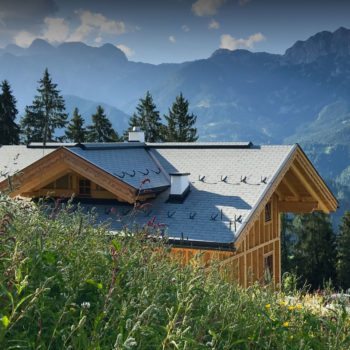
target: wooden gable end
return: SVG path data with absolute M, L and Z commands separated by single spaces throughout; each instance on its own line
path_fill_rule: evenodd
M 0 191 L 9 191 L 12 198 L 37 188 L 43 187 L 69 171 L 73 171 L 102 187 L 119 198 L 129 203 L 134 203 L 137 196 L 137 190 L 131 186 L 125 183 L 80 157 L 74 154 L 65 148 L 62 147 L 47 155 L 23 169 L 8 180 L 5 180 L 0 183 Z
M 246 287 L 257 281 L 264 283 L 266 276 L 266 269 L 270 270 L 273 281 L 276 286 L 281 282 L 281 242 L 280 238 L 281 230 L 280 213 L 310 213 L 314 211 L 321 211 L 328 213 L 337 210 L 338 202 L 299 146 L 296 146 L 279 171 L 271 181 L 257 205 L 252 211 L 235 242 L 235 251 L 232 256 L 222 260 L 220 266 L 234 279 Z
M 266 189 L 257 205 L 251 212 L 239 233 L 235 243 L 238 244 L 243 240 L 245 235 L 254 224 L 267 204 L 275 195 L 277 199 L 275 209 L 280 213 L 310 213 L 314 211 L 322 211 L 326 213 L 334 212 L 338 207 L 338 202 L 299 145 L 296 145 L 291 153 L 269 184 Z

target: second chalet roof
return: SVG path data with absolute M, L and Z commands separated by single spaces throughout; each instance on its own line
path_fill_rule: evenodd
M 168 187 L 170 183 L 166 176 L 161 170 L 154 159 L 153 160 L 149 152 L 145 149 L 144 144 L 139 144 L 122 143 L 118 144 L 86 144 L 79 146 L 69 147 L 68 150 L 98 167 L 122 181 L 137 189 L 141 187 L 141 182 L 147 177 L 151 181 L 142 185 L 142 189 L 154 189 Z

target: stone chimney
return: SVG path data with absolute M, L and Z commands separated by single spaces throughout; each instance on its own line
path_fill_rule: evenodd
M 190 184 L 188 176 L 191 174 L 189 173 L 181 173 L 178 172 L 174 173 L 169 173 L 171 182 L 170 192 L 168 200 L 168 202 L 182 203 L 190 192 Z
M 135 126 L 131 129 L 133 130 L 129 132 L 128 137 L 128 141 L 131 142 L 139 142 L 144 143 L 145 141 L 145 133 L 138 127 Z

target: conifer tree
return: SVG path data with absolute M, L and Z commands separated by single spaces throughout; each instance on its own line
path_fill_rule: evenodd
M 136 106 L 136 111 L 130 119 L 129 124 L 129 131 L 135 126 L 141 127 L 141 130 L 145 132 L 145 140 L 148 142 L 158 142 L 163 140 L 163 126 L 160 118 L 159 113 L 153 100 L 152 96 L 148 90 L 144 98 L 145 99 L 141 98 L 139 103 L 137 107 Z
M 44 146 L 48 141 L 54 141 L 58 139 L 54 137 L 55 131 L 58 128 L 64 128 L 67 120 L 67 115 L 65 112 L 65 103 L 63 98 L 60 94 L 60 92 L 57 88 L 57 84 L 53 83 L 50 74 L 46 68 L 43 77 L 39 82 L 39 86 L 37 90 L 38 93 L 35 97 L 32 105 L 26 107 L 24 116 L 21 122 L 26 141 L 27 142 L 43 142 Z
M 0 144 L 7 145 L 13 145 L 19 143 L 19 139 L 20 129 L 15 120 L 18 113 L 16 106 L 16 100 L 12 93 L 11 88 L 7 80 L 4 80 L 1 84 L 0 107 Z
M 293 253 L 292 234 L 292 218 L 287 214 L 281 214 L 280 222 L 281 224 L 281 262 L 282 274 L 286 272 L 290 272 L 292 267 L 291 261 L 291 257 Z
M 294 246 L 294 261 L 296 274 L 301 277 L 300 282 L 302 283 L 306 281 L 314 289 L 322 287 L 324 282 L 331 280 L 334 282 L 336 281 L 336 270 L 335 266 L 336 260 L 336 241 L 330 220 L 328 215 L 318 212 L 310 214 L 298 215 L 293 219 L 294 233 L 296 236 L 296 242 Z
M 188 108 L 190 103 L 184 98 L 181 92 L 173 104 L 171 109 L 169 109 L 169 114 L 165 116 L 167 123 L 165 130 L 165 141 L 172 142 L 193 142 L 198 139 L 197 130 L 194 126 L 196 122 L 197 117 L 193 114 L 189 114 Z
M 88 126 L 87 137 L 87 142 L 116 142 L 120 141 L 120 138 L 116 131 L 113 128 L 111 123 L 105 114 L 104 110 L 100 104 L 97 108 L 96 113 L 92 117 L 92 125 Z
M 338 259 L 337 269 L 338 275 L 338 281 L 340 286 L 344 289 L 350 289 L 350 212 L 346 212 L 343 217 L 341 221 L 338 239 L 337 243 Z
M 81 115 L 80 116 L 78 108 L 75 108 L 73 112 L 73 116 L 65 132 L 66 135 L 68 140 L 72 142 L 82 143 L 86 142 L 87 131 L 84 127 L 85 122 Z

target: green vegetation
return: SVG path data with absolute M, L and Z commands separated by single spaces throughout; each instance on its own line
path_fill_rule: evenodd
M 105 114 L 104 109 L 99 105 L 96 110 L 96 113 L 92 117 L 92 125 L 88 126 L 87 131 L 87 136 L 86 138 L 88 142 L 116 142 L 120 141 L 120 138 L 116 131 L 113 128 L 111 123 Z
M 182 266 L 168 256 L 169 249 L 163 242 L 146 240 L 147 229 L 135 235 L 126 234 L 122 237 L 110 236 L 106 225 L 93 227 L 94 215 L 85 215 L 71 205 L 61 210 L 61 204 L 57 202 L 50 206 L 14 201 L 2 196 L 0 204 L 0 349 L 247 349 L 350 349 L 350 317 L 344 303 L 327 306 L 326 297 L 295 292 L 293 278 L 287 277 L 285 291 L 275 292 L 269 287 L 252 286 L 246 290 L 224 280 L 215 268 L 209 272 L 204 270 L 197 257 L 187 266 Z
M 79 112 L 78 108 L 75 108 L 73 112 L 73 116 L 71 120 L 66 129 L 65 134 L 68 140 L 69 141 L 79 143 L 84 143 L 86 140 L 87 132 L 85 127 L 84 126 L 85 121 L 84 120 Z
M 145 138 L 146 142 L 194 142 L 198 140 L 197 130 L 195 126 L 197 118 L 194 114 L 189 114 L 189 101 L 185 99 L 182 93 L 177 96 L 172 106 L 167 115 L 163 115 L 167 125 L 162 124 L 160 116 L 152 96 L 149 91 L 147 91 L 145 97 L 140 99 L 138 106 L 136 108 L 136 112 L 131 117 L 129 121 L 129 127 L 127 131 L 131 131 L 134 126 L 140 127 L 145 133 Z M 125 138 L 127 137 L 126 132 L 124 132 Z
M 339 232 L 338 241 L 338 263 L 337 267 L 338 271 L 338 280 L 341 285 L 345 288 L 350 288 L 350 248 L 350 212 L 346 212 L 342 219 Z
M 167 125 L 165 129 L 165 137 L 166 141 L 171 142 L 192 142 L 197 141 L 198 137 L 197 134 L 197 130 L 195 127 L 197 117 L 193 114 L 189 114 L 188 108 L 190 103 L 184 98 L 181 92 L 180 95 L 176 97 L 176 99 L 169 111 L 168 115 L 164 115 L 167 122 Z
M 18 111 L 16 107 L 16 100 L 13 94 L 10 86 L 7 80 L 4 80 L 1 84 L 0 105 L 0 144 L 19 144 L 19 136 L 20 130 L 19 126 L 15 122 Z
M 153 100 L 153 98 L 149 91 L 147 91 L 145 97 L 140 99 L 138 104 L 136 108 L 136 111 L 130 119 L 129 124 L 129 130 L 136 126 L 141 128 L 141 130 L 145 132 L 145 140 L 148 142 L 159 142 L 163 140 L 163 126 L 161 123 L 159 112 Z
M 337 248 L 336 246 L 336 236 L 331 224 L 329 215 L 318 212 L 310 214 L 298 215 L 292 217 L 284 216 L 282 220 L 283 226 L 281 244 L 283 248 L 282 260 L 282 264 L 284 271 L 292 272 L 300 277 L 299 288 L 306 282 L 310 285 L 313 290 L 320 288 L 327 282 L 331 281 L 335 286 L 337 282 L 336 273 Z
M 25 136 L 26 142 L 43 142 L 44 146 L 48 142 L 58 140 L 54 135 L 57 128 L 65 128 L 67 121 L 67 115 L 65 112 L 65 103 L 63 98 L 60 94 L 60 92 L 57 88 L 57 84 L 53 83 L 47 68 L 45 69 L 43 77 L 39 82 L 39 86 L 37 90 L 38 94 L 35 97 L 32 105 L 26 107 L 25 111 L 25 115 L 21 121 L 23 132 Z
M 33 142 L 43 142 L 44 146 L 47 142 L 68 141 L 81 143 L 88 142 L 120 142 L 127 137 L 127 132 L 132 130 L 135 125 L 145 132 L 145 141 L 150 142 L 193 142 L 198 139 L 197 130 L 195 126 L 197 117 L 189 112 L 189 101 L 185 99 L 181 92 L 169 110 L 168 115 L 164 115 L 167 125 L 162 124 L 160 115 L 151 93 L 147 91 L 145 97 L 140 99 L 135 112 L 129 119 L 129 129 L 124 131 L 124 137 L 120 137 L 105 113 L 101 105 L 97 106 L 96 111 L 91 117 L 93 123 L 85 127 L 85 121 L 79 112 L 78 108 L 74 108 L 72 117 L 69 123 L 67 121 L 68 117 L 65 106 L 65 101 L 57 88 L 57 84 L 53 83 L 50 73 L 45 69 L 43 76 L 39 81 L 38 93 L 34 98 L 32 105 L 26 106 L 25 113 L 19 126 L 14 122 L 18 112 L 16 108 L 16 100 L 12 93 L 9 83 L 5 79 L 2 83 L 2 94 L 0 94 L 0 143 L 6 145 L 20 143 L 20 133 L 23 137 L 22 142 L 28 143 Z M 56 136 L 56 129 L 64 129 L 65 136 Z

